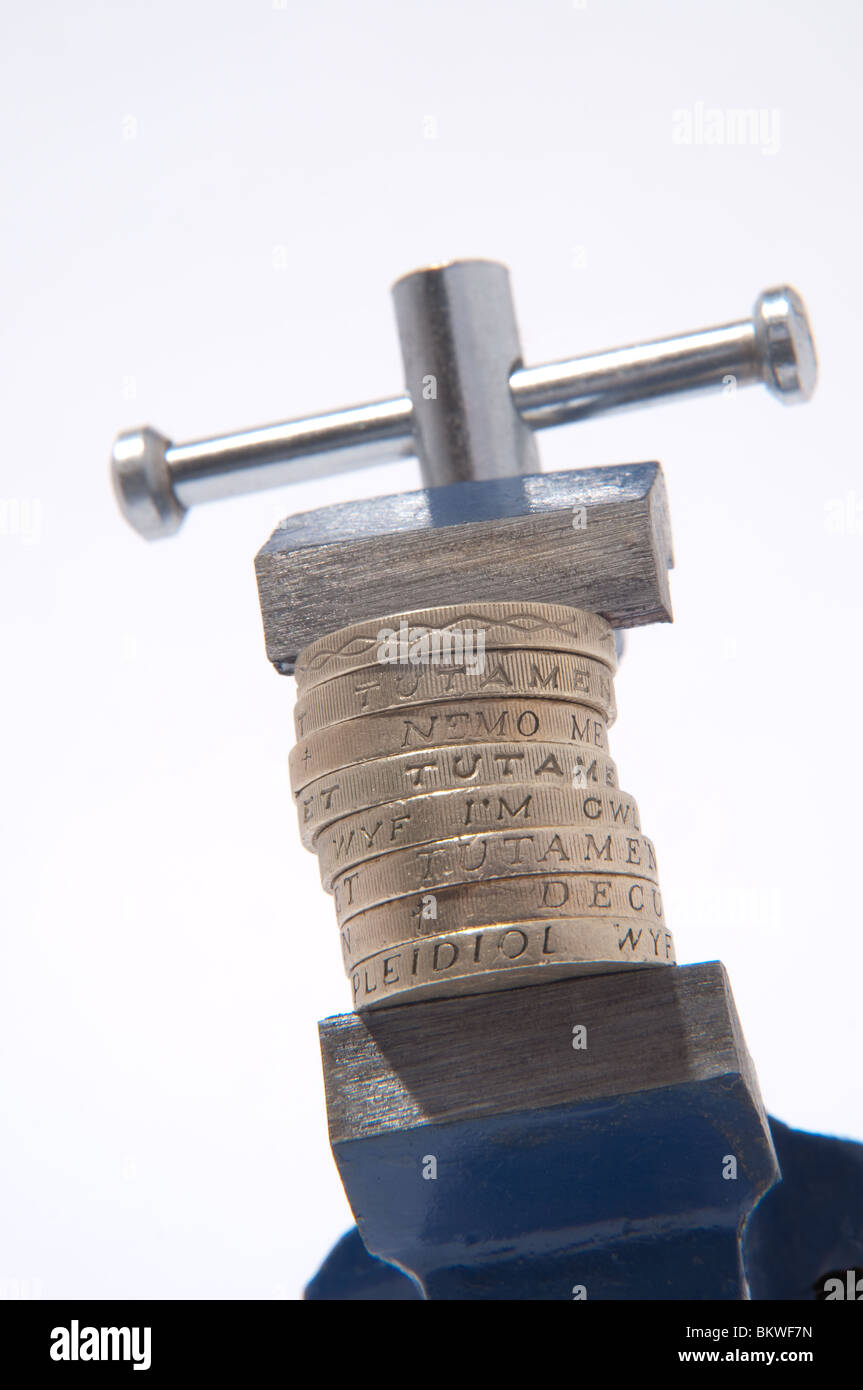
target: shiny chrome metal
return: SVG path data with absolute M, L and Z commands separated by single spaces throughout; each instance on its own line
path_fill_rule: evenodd
M 519 349 L 506 268 L 490 262 L 467 261 L 417 272 L 398 281 L 394 290 L 410 394 L 246 431 L 177 445 L 147 427 L 122 434 L 113 448 L 112 469 L 119 504 L 132 526 L 148 539 L 176 533 L 188 508 L 199 503 L 418 455 L 425 486 L 540 471 L 529 432 L 687 393 L 763 383 L 785 403 L 808 400 L 816 385 L 817 367 L 812 336 L 803 302 L 793 289 L 784 286 L 760 294 L 751 318 L 715 328 L 529 368 L 518 365 Z M 423 397 L 423 376 L 435 378 L 438 399 Z
M 616 349 L 581 358 L 518 371 L 510 385 L 523 417 L 535 428 L 567 423 L 636 405 L 646 405 L 681 393 L 715 389 L 731 378 L 739 386 L 762 380 L 753 325 L 749 320 L 690 335 Z
M 191 443 L 169 446 L 166 457 L 178 500 L 187 508 L 198 503 L 269 488 L 281 481 L 292 482 L 324 476 L 411 456 L 414 452 L 411 402 L 405 396 Z
M 784 287 L 763 292 L 756 302 L 752 318 L 685 335 L 648 342 L 533 368 L 520 368 L 510 378 L 510 388 L 521 417 L 535 429 L 571 422 L 634 405 L 644 406 L 677 394 L 720 389 L 762 382 L 786 404 L 809 400 L 816 386 L 817 372 L 814 344 L 803 302 L 793 288 Z
M 183 444 L 173 444 L 147 427 L 124 432 L 116 439 L 112 453 L 112 479 L 119 506 L 131 525 L 148 540 L 176 534 L 189 508 L 202 502 L 217 500 L 412 456 L 414 451 L 411 402 L 406 396 Z
M 521 351 L 508 269 L 497 262 L 470 260 L 419 270 L 398 280 L 392 290 L 405 370 L 406 386 L 411 399 L 414 442 L 426 487 L 471 480 L 479 481 L 542 471 L 532 431 L 520 416 L 509 384 L 513 371 L 521 365 Z

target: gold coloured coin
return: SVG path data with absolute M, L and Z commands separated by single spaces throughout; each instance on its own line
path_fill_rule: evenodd
M 374 714 L 327 729 L 300 740 L 290 753 L 289 763 L 292 789 L 296 795 L 311 782 L 356 764 L 402 754 L 417 755 L 451 745 L 467 745 L 489 743 L 555 743 L 580 746 L 606 753 L 608 748 L 607 722 L 594 710 L 576 701 L 543 699 L 525 700 L 462 699 L 438 702 L 393 713 Z
M 415 998 L 439 998 L 548 981 L 570 975 L 675 964 L 674 946 L 671 934 L 664 929 L 654 934 L 620 921 L 602 922 L 574 919 L 553 921 L 528 921 L 496 924 L 485 929 L 432 937 L 384 949 L 358 963 L 349 971 L 354 1007 L 363 1009 L 398 1001 L 400 996 Z
M 295 796 L 303 843 L 312 849 L 319 834 L 334 822 L 354 814 L 365 815 L 383 803 L 458 790 L 477 795 L 493 786 L 502 794 L 515 784 L 598 794 L 617 789 L 617 771 L 610 757 L 585 746 L 526 742 L 458 745 L 381 758 L 343 768 L 305 785 Z M 617 818 L 623 813 L 611 811 Z
M 438 606 L 385 616 L 350 625 L 311 644 L 298 654 L 294 672 L 298 690 L 304 692 L 336 676 L 382 664 L 413 664 L 437 653 L 462 657 L 515 648 L 569 652 L 601 661 L 612 671 L 618 669 L 613 629 L 598 615 L 562 605 L 520 602 Z
M 640 835 L 639 814 L 635 801 L 625 793 L 601 793 L 517 783 L 511 786 L 496 785 L 423 795 L 392 802 L 341 819 L 328 826 L 315 841 L 324 887 L 330 887 L 334 876 L 351 867 L 408 847 L 417 847 L 483 832 L 510 832 L 517 852 L 519 831 L 554 827 L 577 828 L 587 832 L 588 843 L 594 839 L 604 846 L 598 857 L 611 857 L 611 831 L 621 830 L 629 837 Z
M 654 931 L 666 926 L 661 895 L 657 886 L 646 880 L 588 874 L 545 875 L 509 880 L 495 880 L 418 893 L 390 901 L 346 918 L 340 924 L 340 937 L 345 958 L 356 961 L 385 947 L 412 939 L 507 921 L 569 918 L 628 919 L 639 923 Z
M 622 869 L 605 870 L 569 864 L 552 872 L 527 861 L 515 866 L 501 863 L 499 874 L 478 869 L 471 873 L 470 861 L 448 845 L 435 866 L 435 877 L 428 883 L 416 883 L 426 871 L 427 860 L 416 860 L 417 851 L 407 852 L 405 865 L 379 865 L 378 859 L 339 875 L 332 887 L 339 927 L 369 908 L 393 908 L 401 900 L 414 907 L 419 897 L 424 908 L 439 909 L 439 899 L 459 888 L 471 888 L 460 900 L 460 909 L 467 913 L 467 921 L 454 916 L 451 928 L 513 917 L 542 917 L 544 909 L 578 908 L 577 916 L 649 913 L 661 921 L 661 897 L 656 882 L 656 858 L 651 858 L 652 872 L 644 873 L 653 850 L 638 844 L 644 859 L 637 872 L 628 874 Z M 442 867 L 452 868 L 452 878 L 443 876 Z M 475 859 L 482 855 L 482 848 L 474 849 Z
M 674 944 L 666 926 L 653 844 L 642 832 L 637 804 L 620 787 L 608 746 L 608 727 L 615 717 L 615 639 L 606 620 L 563 605 L 517 602 L 439 606 L 357 622 L 310 645 L 297 658 L 296 746 L 290 754 L 290 775 L 303 841 L 318 857 L 322 881 L 334 897 L 343 956 L 357 1008 L 504 988 L 573 975 L 674 964 Z
M 495 652 L 481 670 L 435 665 L 407 668 L 379 666 L 333 678 L 301 695 L 294 709 L 295 728 L 299 740 L 347 721 L 375 713 L 411 709 L 452 699 L 528 698 L 570 699 L 595 710 L 606 723 L 613 723 L 615 712 L 613 683 L 609 669 L 603 663 L 565 653 L 519 651 Z

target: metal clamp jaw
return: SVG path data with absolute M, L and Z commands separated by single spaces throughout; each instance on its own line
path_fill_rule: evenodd
M 719 390 L 732 378 L 738 386 L 761 382 L 786 404 L 810 399 L 818 371 L 805 307 L 796 292 L 786 286 L 761 293 L 750 318 L 708 329 L 534 367 L 523 367 L 507 268 L 492 261 L 466 260 L 416 271 L 395 282 L 394 299 L 405 370 L 407 394 L 228 435 L 177 445 L 148 426 L 122 433 L 113 447 L 112 474 L 119 505 L 130 524 L 147 540 L 173 535 L 190 507 L 199 503 L 413 456 L 418 458 L 426 488 L 466 481 L 485 481 L 540 472 L 533 431 L 689 392 Z

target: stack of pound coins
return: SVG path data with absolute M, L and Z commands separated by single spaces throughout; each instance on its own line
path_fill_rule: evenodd
M 297 660 L 296 745 L 289 760 L 303 843 L 318 856 L 323 887 L 334 896 L 345 964 L 356 1009 L 507 988 L 569 976 L 675 963 L 673 941 L 665 926 L 653 844 L 642 832 L 637 804 L 620 787 L 608 749 L 608 729 L 615 716 L 613 678 L 616 667 L 614 633 L 603 618 L 569 606 L 524 602 L 447 605 L 376 618 L 341 629 L 303 649 Z

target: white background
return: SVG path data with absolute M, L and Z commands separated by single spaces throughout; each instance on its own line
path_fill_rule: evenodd
M 540 435 L 546 469 L 659 458 L 666 469 L 675 539 L 674 625 L 634 633 L 620 675 L 612 753 L 659 849 L 664 895 L 681 962 L 723 959 L 770 1111 L 794 1125 L 863 1138 L 860 1056 L 861 573 L 859 314 L 861 8 L 850 0 L 723 0 L 723 4 L 587 0 L 305 3 L 235 0 L 7 5 L 2 48 L 4 275 L 0 561 L 2 568 L 2 1142 L 0 1146 L 0 1287 L 52 1296 L 294 1297 L 351 1218 L 328 1149 L 315 1023 L 349 1006 L 331 906 L 297 837 L 287 778 L 294 682 L 276 676 L 265 659 L 252 559 L 284 513 L 417 485 L 417 466 L 407 463 L 199 509 L 176 538 L 147 546 L 121 520 L 108 484 L 107 453 L 117 430 L 147 421 L 179 441 L 400 391 L 400 360 L 388 287 L 400 272 L 453 255 L 497 257 L 510 264 L 528 364 L 744 316 L 762 287 L 789 281 L 805 296 L 816 329 L 822 382 L 811 406 L 785 409 L 762 389 L 665 406 Z M 779 146 L 675 144 L 672 113 L 696 106 L 778 111 Z M 843 501 L 845 531 L 828 531 L 829 507 Z

